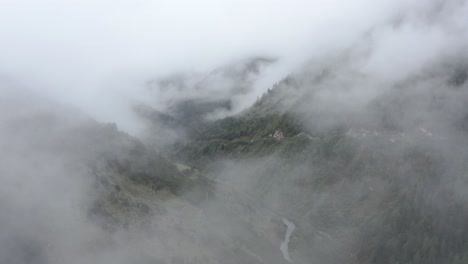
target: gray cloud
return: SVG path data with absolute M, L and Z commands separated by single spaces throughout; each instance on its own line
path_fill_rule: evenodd
M 115 122 L 127 132 L 137 135 L 147 127 L 145 121 L 133 112 L 134 106 L 143 104 L 166 113 L 182 116 L 177 110 L 178 102 L 203 102 L 208 109 L 200 114 L 211 119 L 241 111 L 276 83 L 277 98 L 284 110 L 295 111 L 306 129 L 322 136 L 324 132 L 342 128 L 374 132 L 391 131 L 382 136 L 389 164 L 401 164 L 398 147 L 392 148 L 392 136 L 407 133 L 414 138 L 412 144 L 442 158 L 445 179 L 441 184 L 462 202 L 466 201 L 465 189 L 458 186 L 447 186 L 455 176 L 464 173 L 466 119 L 466 54 L 468 5 L 466 1 L 312 1 L 144 1 L 64 1 L 54 0 L 32 1 L 4 0 L 0 15 L 6 23 L 0 23 L 0 146 L 0 209 L 6 213 L 0 217 L 0 261 L 28 263 L 146 263 L 155 259 L 163 263 L 242 263 L 255 262 L 282 263 L 279 246 L 284 235 L 281 217 L 287 217 L 297 225 L 297 232 L 310 240 L 291 237 L 291 258 L 305 262 L 342 263 L 353 254 L 353 246 L 365 232 L 356 227 L 354 211 L 377 210 L 389 192 L 387 183 L 382 178 L 368 177 L 339 181 L 344 173 L 360 169 L 358 156 L 343 168 L 335 160 L 327 164 L 308 160 L 299 153 L 292 155 L 295 169 L 285 170 L 289 162 L 279 155 L 243 160 L 211 160 L 211 179 L 216 187 L 212 198 L 195 205 L 179 197 L 163 198 L 148 210 L 162 207 L 143 228 L 131 227 L 113 232 L 104 230 L 86 216 L 97 195 L 92 188 L 96 172 L 90 171 L 90 164 L 97 166 L 103 153 L 117 160 L 124 158 L 135 142 L 120 134 L 114 139 L 115 127 L 93 121 Z M 235 68 L 233 76 L 216 70 L 228 65 L 245 65 L 235 63 L 257 57 L 276 58 L 275 62 L 246 77 Z M 406 175 L 419 175 L 406 163 L 410 167 L 395 168 L 397 187 L 415 184 Z M 356 153 L 366 158 L 365 147 L 380 149 L 380 142 L 371 142 Z M 180 77 L 180 81 L 165 87 L 163 79 L 168 76 Z M 422 199 L 434 208 L 445 202 L 443 198 L 433 204 Z M 227 99 L 229 108 L 215 103 Z M 365 194 L 370 202 L 362 204 Z
M 149 97 L 157 97 L 165 95 L 149 95 L 143 85 L 149 80 L 182 71 L 208 72 L 220 65 L 251 56 L 268 56 L 278 58 L 280 62 L 276 68 L 266 72 L 259 85 L 247 98 L 255 98 L 277 81 L 307 60 L 348 46 L 366 30 L 392 19 L 401 12 L 425 6 L 422 2 L 408 3 L 404 1 L 375 1 L 363 0 L 342 2 L 338 1 L 310 1 L 296 0 L 291 2 L 277 1 L 210 1 L 206 0 L 194 2 L 180 1 L 64 1 L 48 0 L 31 2 L 5 0 L 1 12 L 4 22 L 0 27 L 2 42 L 0 52 L 0 70 L 3 74 L 19 80 L 34 89 L 80 108 L 100 120 L 117 122 L 127 130 L 135 133 L 141 129 L 141 123 L 131 114 L 128 101 L 144 101 Z

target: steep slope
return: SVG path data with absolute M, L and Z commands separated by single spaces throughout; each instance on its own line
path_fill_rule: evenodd
M 166 214 L 166 204 L 175 200 L 186 207 L 200 202 L 210 194 L 210 184 L 202 175 L 180 167 L 145 146 L 138 140 L 118 130 L 115 124 L 101 124 L 68 108 L 27 93 L 13 92 L 0 98 L 0 145 L 2 149 L 2 158 L 0 162 L 0 192 L 2 196 L 0 203 L 1 212 L 0 221 L 3 227 L 0 233 L 0 242 L 7 247 L 0 249 L 0 263 L 88 263 L 113 255 L 109 251 L 119 240 L 112 237 L 119 233 L 144 230 L 154 222 L 155 216 Z
M 154 106 L 150 104 L 141 104 L 134 107 L 135 112 L 152 126 L 151 137 L 154 141 L 172 142 L 188 135 L 200 132 L 210 121 L 239 111 L 248 106 L 249 102 L 245 102 L 255 91 L 255 83 L 262 78 L 262 73 L 269 67 L 275 63 L 275 59 L 260 57 L 254 57 L 236 61 L 220 66 L 209 72 L 185 72 L 171 75 L 148 82 L 147 87 L 150 93 L 155 93 Z
M 466 125 L 468 89 L 462 66 L 449 64 L 426 69 L 419 74 L 385 87 L 379 92 L 361 94 L 360 86 L 371 87 L 380 81 L 350 71 L 345 60 L 335 71 L 323 70 L 294 74 L 277 84 L 250 108 L 240 114 L 214 121 L 207 120 L 184 139 L 164 149 L 164 156 L 110 124 L 102 124 L 57 106 L 31 104 L 31 98 L 2 101 L 0 145 L 6 153 L 0 163 L 2 200 L 0 206 L 5 213 L 0 220 L 7 227 L 0 238 L 17 246 L 0 249 L 0 262 L 65 263 L 70 257 L 77 263 L 102 262 L 137 263 L 283 263 L 290 260 L 295 263 L 466 263 L 467 259 L 468 212 L 466 191 L 468 172 L 466 167 L 468 142 Z M 22 110 L 11 114 L 12 107 Z
M 464 190 L 468 182 L 466 166 L 468 134 L 465 126 L 467 109 L 465 101 L 468 90 L 463 74 L 466 70 L 458 64 L 425 69 L 419 76 L 412 77 L 369 97 L 365 102 L 352 103 L 353 112 L 347 112 L 347 107 L 323 97 L 326 87 L 335 89 L 337 94 L 348 88 L 336 86 L 334 74 L 319 73 L 320 78 L 289 77 L 272 89 L 252 107 L 239 115 L 213 122 L 203 130 L 169 149 L 171 157 L 205 170 L 217 183 L 217 191 L 228 197 L 223 199 L 225 204 L 239 207 L 236 215 L 248 215 L 248 219 L 238 216 L 232 218 L 246 223 L 246 227 L 260 239 L 279 244 L 279 239 L 271 236 L 272 230 L 281 230 L 281 218 L 286 217 L 296 225 L 290 244 L 290 254 L 295 263 L 408 263 L 466 263 L 468 245 L 465 239 L 468 230 L 463 223 L 468 220 L 467 202 Z M 262 251 L 248 246 L 262 262 Z M 350 87 L 356 84 L 344 82 Z M 345 80 L 355 81 L 354 77 Z
M 148 220 L 153 214 L 164 211 L 163 202 L 169 199 L 177 197 L 188 191 L 204 179 L 199 175 L 188 175 L 179 167 L 157 153 L 148 149 L 140 142 L 120 132 L 112 125 L 96 125 L 96 127 L 88 130 L 82 135 L 91 145 L 95 146 L 104 142 L 108 142 L 110 148 L 102 149 L 97 149 L 95 153 L 88 153 L 88 155 L 96 154 L 97 158 L 88 164 L 91 173 L 94 177 L 96 191 L 99 195 L 89 211 L 91 217 L 97 216 L 103 219 L 96 219 L 107 227 L 117 226 L 124 227 L 134 223 L 140 223 Z M 209 182 L 204 182 L 204 195 L 209 195 Z M 194 202 L 203 197 L 185 197 Z

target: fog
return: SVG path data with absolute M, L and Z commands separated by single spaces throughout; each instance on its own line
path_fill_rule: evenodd
M 196 1 L 15 1 L 3 0 L 1 15 L 4 22 L 0 27 L 0 33 L 2 40 L 0 52 L 2 74 L 26 84 L 30 89 L 34 89 L 77 107 L 101 121 L 116 122 L 130 132 L 136 133 L 143 127 L 132 115 L 129 104 L 142 101 L 156 104 L 158 98 L 166 96 L 158 93 L 149 94 L 145 85 L 148 81 L 179 72 L 195 72 L 206 74 L 216 68 L 245 58 L 263 56 L 279 59 L 278 65 L 264 74 L 256 87 L 243 100 L 252 101 L 277 81 L 309 59 L 349 46 L 366 31 L 395 19 L 403 13 L 410 12 L 417 8 L 429 6 L 424 0 L 409 4 L 404 1 L 349 1 L 345 3 L 337 1 L 296 1 L 287 3 L 282 1 Z
M 419 206 L 409 212 L 430 222 L 439 238 L 457 233 L 443 224 L 452 225 L 462 236 L 466 230 L 457 224 L 467 219 L 466 170 L 467 148 L 467 87 L 468 1 L 459 0 L 443 1 L 363 0 L 341 1 L 264 1 L 180 1 L 122 0 L 116 1 L 2 0 L 0 35 L 0 263 L 388 263 L 385 253 L 367 256 L 382 234 L 390 234 L 396 224 L 388 223 L 385 215 L 400 215 L 392 203 L 400 200 Z M 269 106 L 278 112 L 291 114 L 300 125 L 301 132 L 279 140 L 267 135 L 222 140 L 204 134 L 225 116 L 263 118 Z M 224 155 L 213 150 L 220 140 L 225 145 L 243 143 Z M 296 152 L 294 140 L 307 140 L 305 149 Z M 270 153 L 262 141 L 277 147 Z M 445 251 L 458 250 L 456 242 Z

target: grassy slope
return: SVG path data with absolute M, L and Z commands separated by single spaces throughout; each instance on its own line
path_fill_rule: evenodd
M 180 197 L 182 193 L 186 193 L 190 190 L 199 189 L 204 190 L 191 195 L 183 196 L 189 202 L 198 202 L 210 193 L 210 184 L 202 175 L 175 164 L 160 155 L 148 149 L 137 140 L 118 131 L 115 127 L 107 125 L 100 125 L 86 132 L 86 138 L 91 141 L 102 142 L 107 142 L 108 146 L 104 148 L 98 148 L 97 153 L 98 159 L 90 160 L 89 165 L 95 180 L 94 187 L 99 194 L 89 211 L 90 216 L 107 228 L 126 227 L 133 225 L 148 225 L 151 215 L 164 212 L 163 201 Z

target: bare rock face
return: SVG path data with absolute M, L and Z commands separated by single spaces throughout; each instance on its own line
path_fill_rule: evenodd
M 284 138 L 284 136 L 281 130 L 277 129 L 279 130 L 276 130 L 273 136 L 273 138 L 277 141 L 282 141 Z

